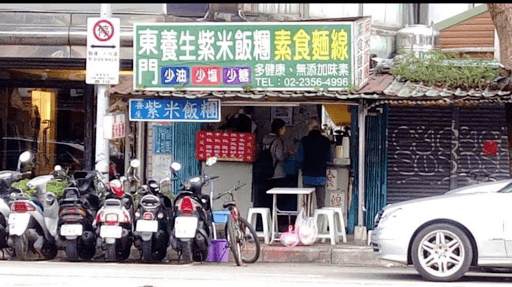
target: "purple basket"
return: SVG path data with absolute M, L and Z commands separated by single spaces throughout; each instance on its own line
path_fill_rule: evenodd
M 207 261 L 222 262 L 227 262 L 229 257 L 229 251 L 228 244 L 226 239 L 219 239 L 215 240 L 212 240 L 210 245 L 209 247 L 209 251 Z

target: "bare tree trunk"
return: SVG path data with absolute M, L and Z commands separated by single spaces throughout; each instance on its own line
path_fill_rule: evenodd
M 501 63 L 509 69 L 512 69 L 512 4 L 508 3 L 487 3 L 488 11 L 489 11 L 498 35 L 500 42 L 500 51 Z
M 487 6 L 494 24 L 497 33 L 500 41 L 500 62 L 508 69 L 512 69 L 512 4 L 504 3 L 488 3 Z M 505 104 L 505 108 L 507 115 L 507 130 L 509 146 L 509 172 L 512 176 L 512 104 Z M 509 74 L 506 76 L 510 76 L 510 72 Z

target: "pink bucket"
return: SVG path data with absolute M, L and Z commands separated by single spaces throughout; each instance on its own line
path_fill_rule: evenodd
M 219 239 L 215 240 L 212 240 L 210 244 L 209 249 L 208 257 L 206 261 L 225 262 L 227 262 L 229 257 L 229 251 L 228 244 L 226 239 Z

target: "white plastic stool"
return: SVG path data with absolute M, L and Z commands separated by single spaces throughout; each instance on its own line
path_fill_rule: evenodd
M 314 219 L 318 226 L 318 234 L 317 238 L 322 239 L 322 242 L 325 242 L 325 239 L 330 238 L 331 245 L 335 245 L 339 240 L 340 235 L 345 243 L 347 242 L 346 235 L 345 226 L 344 222 L 341 208 L 331 207 L 325 207 L 320 209 L 316 209 L 314 215 Z M 319 219 L 321 216 L 322 220 L 319 225 Z M 329 227 L 329 231 L 327 233 L 327 227 Z
M 336 225 L 336 230 L 335 228 L 337 242 L 339 242 L 339 240 L 338 236 L 342 236 L 343 242 L 345 243 L 347 242 L 346 233 L 346 225 L 344 221 L 344 219 L 343 212 L 341 207 L 324 207 L 321 209 L 331 209 L 335 211 L 335 215 L 337 214 L 339 225 Z M 336 220 L 336 215 L 335 218 Z
M 271 219 L 272 221 L 270 210 L 269 208 L 249 208 L 247 219 L 250 224 L 252 225 L 255 230 L 258 237 L 263 237 L 264 239 L 265 244 L 270 244 L 271 230 L 270 231 L 271 223 Z M 263 231 L 256 231 L 256 226 L 258 213 L 262 217 L 262 221 Z

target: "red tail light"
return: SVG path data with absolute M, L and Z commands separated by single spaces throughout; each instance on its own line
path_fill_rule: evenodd
M 103 217 L 103 213 L 102 212 L 98 212 L 96 216 L 95 221 L 99 223 L 99 222 L 103 222 L 104 221 Z
M 180 209 L 180 210 L 183 214 L 184 215 L 192 215 L 194 209 L 193 204 L 190 198 L 188 197 L 184 197 L 181 202 Z
M 143 215 L 143 219 L 148 220 L 153 220 L 154 217 L 152 213 L 150 212 L 145 212 Z
M 22 213 L 29 211 L 35 211 L 35 206 L 27 202 L 14 202 L 11 207 L 11 210 L 15 212 Z
M 85 210 L 82 208 L 66 208 L 62 210 L 61 209 L 60 216 L 62 216 L 66 214 L 76 214 L 81 216 L 85 216 L 86 214 Z

